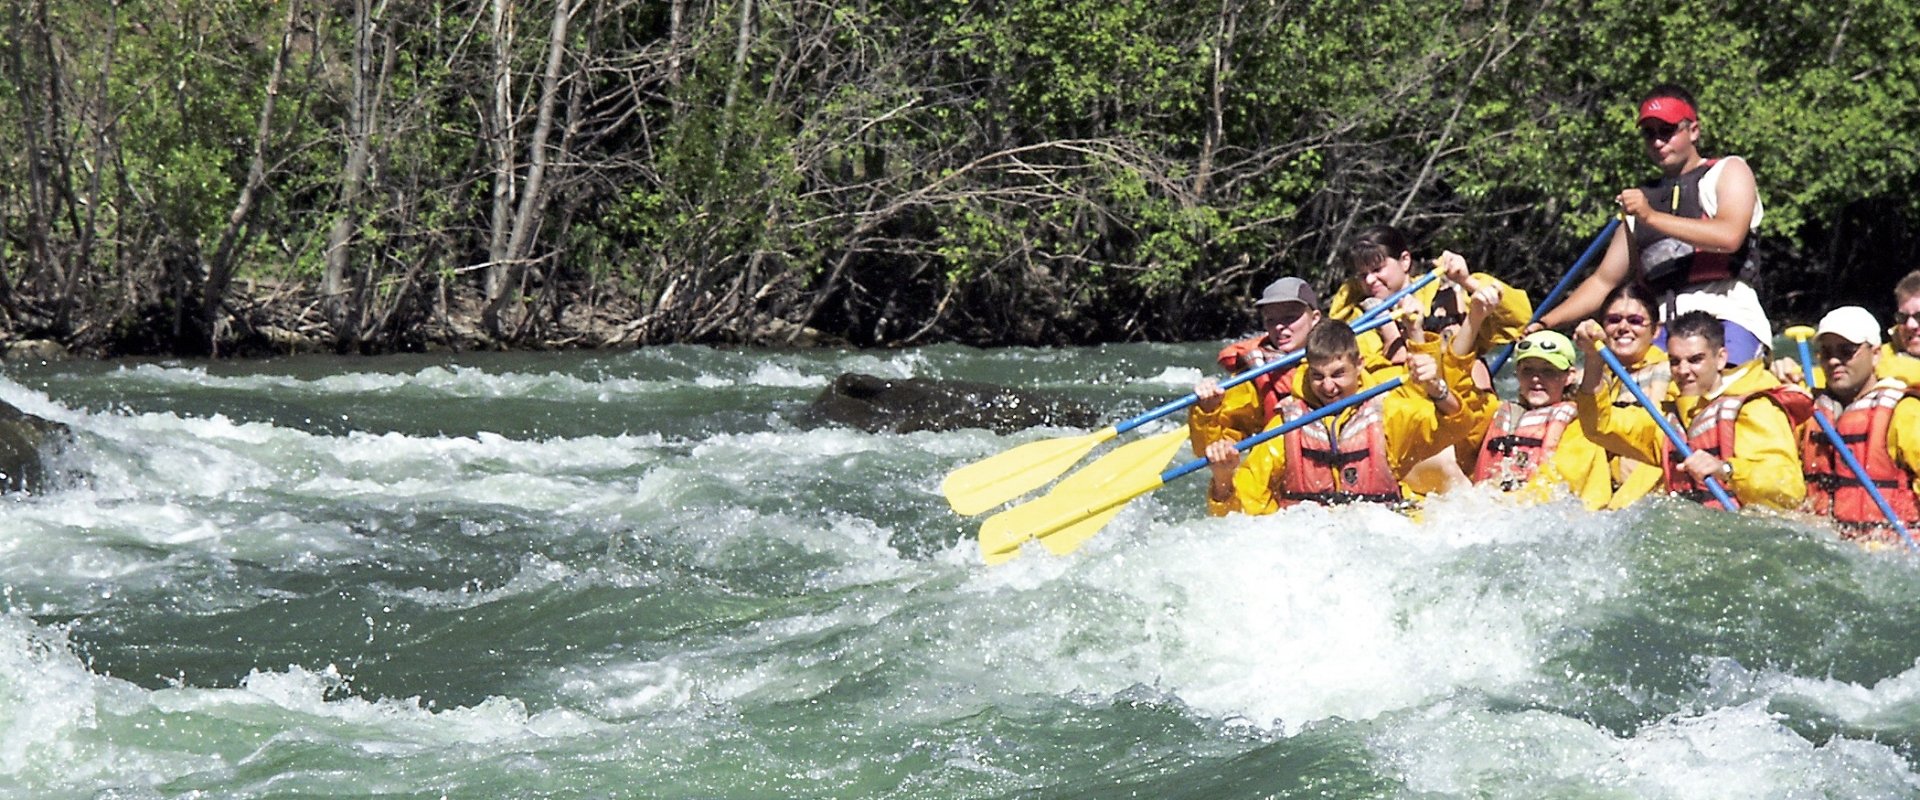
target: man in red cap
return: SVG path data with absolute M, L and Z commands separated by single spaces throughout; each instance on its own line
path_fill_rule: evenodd
M 1771 325 L 1745 275 L 1752 267 L 1750 234 L 1761 222 L 1763 211 L 1750 166 L 1737 155 L 1708 160 L 1699 151 L 1703 130 L 1695 101 L 1685 89 L 1666 83 L 1649 92 L 1638 105 L 1638 127 L 1648 157 L 1662 170 L 1660 178 L 1619 193 L 1615 199 L 1628 223 L 1617 232 L 1596 271 L 1535 327 L 1561 327 L 1591 316 L 1611 290 L 1629 280 L 1643 280 L 1657 292 L 1663 322 L 1687 311 L 1703 310 L 1723 320 L 1730 363 L 1743 363 L 1763 354 L 1772 337 Z

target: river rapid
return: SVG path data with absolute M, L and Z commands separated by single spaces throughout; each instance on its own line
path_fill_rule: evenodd
M 1920 561 L 1896 550 L 1865 551 L 1806 521 L 1656 502 L 1623 513 L 1587 514 L 1569 499 L 1529 508 L 1478 490 L 1436 500 L 1411 517 L 1376 508 L 1298 509 L 1265 518 L 1207 518 L 1201 473 L 1135 501 L 1076 554 L 1057 558 L 1036 547 L 1006 566 L 983 566 L 970 521 L 949 511 L 937 488 L 948 469 L 1063 430 L 884 434 L 797 425 L 802 407 L 841 371 L 988 381 L 1067 394 L 1120 419 L 1185 392 L 1210 362 L 1213 343 L 1045 350 L 767 351 L 670 347 L 611 353 L 13 365 L 0 372 L 0 399 L 74 428 L 59 489 L 0 501 L 0 797 L 797 798 L 1735 798 L 1920 797 Z

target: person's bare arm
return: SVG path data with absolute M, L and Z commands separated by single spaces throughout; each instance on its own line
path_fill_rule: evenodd
M 1739 249 L 1745 242 L 1750 230 L 1757 201 L 1757 192 L 1751 167 L 1743 160 L 1735 158 L 1723 162 L 1716 184 L 1718 203 L 1715 215 L 1709 218 L 1690 218 L 1652 210 L 1639 189 L 1624 190 L 1617 198 L 1624 212 L 1634 217 L 1637 225 L 1644 225 L 1661 234 L 1677 239 L 1705 252 L 1730 253 Z

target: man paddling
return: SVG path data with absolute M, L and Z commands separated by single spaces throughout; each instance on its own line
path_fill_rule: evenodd
M 1470 410 L 1459 401 L 1441 368 L 1440 359 L 1429 353 L 1415 353 L 1407 358 L 1406 379 L 1399 387 L 1319 422 L 1301 426 L 1254 448 L 1244 459 L 1229 441 L 1214 442 L 1205 449 L 1212 476 L 1208 492 L 1209 512 L 1220 516 L 1234 511 L 1262 515 L 1298 503 L 1399 502 L 1406 496 L 1399 480 L 1413 464 L 1441 449 L 1441 431 L 1459 429 Z M 1379 379 L 1364 369 L 1358 340 L 1347 324 L 1325 319 L 1307 333 L 1305 368 L 1296 371 L 1293 392 L 1281 399 L 1269 427 L 1280 426 L 1377 383 Z
M 1688 311 L 1703 310 L 1723 320 L 1723 335 L 1732 363 L 1739 364 L 1763 355 L 1772 337 L 1771 324 L 1744 274 L 1753 269 L 1751 233 L 1758 228 L 1764 214 L 1750 166 L 1737 155 L 1708 160 L 1698 149 L 1705 132 L 1693 97 L 1681 87 L 1666 83 L 1649 92 L 1638 105 L 1638 129 L 1648 157 L 1662 170 L 1660 178 L 1618 193 L 1616 202 L 1627 219 L 1594 272 L 1562 304 L 1544 316 L 1532 329 L 1559 328 L 1594 314 L 1612 289 L 1636 277 L 1652 286 L 1660 296 L 1660 316 L 1666 320 Z
M 1297 365 L 1283 371 L 1266 374 L 1224 391 L 1215 378 L 1203 378 L 1193 389 L 1197 401 L 1189 411 L 1190 438 L 1195 455 L 1204 455 L 1208 446 L 1216 441 L 1236 442 L 1264 430 L 1280 399 L 1291 394 Z M 1230 374 L 1249 370 L 1304 347 L 1306 335 L 1322 319 L 1315 291 L 1297 277 L 1282 277 L 1268 285 L 1254 304 L 1264 330 L 1259 336 L 1233 343 L 1222 349 L 1216 359 Z
M 1920 526 L 1920 504 L 1915 503 L 1914 480 L 1920 473 L 1920 390 L 1899 378 L 1876 378 L 1877 368 L 1884 357 L 1879 324 L 1865 308 L 1850 306 L 1834 309 L 1820 320 L 1816 333 L 1818 367 L 1825 373 L 1825 386 L 1814 399 L 1897 516 L 1910 529 Z M 1895 541 L 1886 518 L 1815 420 L 1802 424 L 1801 447 L 1810 511 L 1831 518 L 1844 537 Z
M 1660 410 L 1682 430 L 1693 454 L 1681 462 L 1647 409 L 1614 406 L 1621 389 L 1618 378 L 1597 369 L 1586 369 L 1576 399 L 1581 424 L 1596 443 L 1613 453 L 1660 465 L 1668 492 L 1718 507 L 1702 482 L 1711 476 L 1726 484 L 1740 504 L 1784 509 L 1797 508 L 1805 497 L 1796 426 L 1810 415 L 1812 401 L 1802 390 L 1784 385 L 1757 359 L 1729 371 L 1722 321 L 1705 312 L 1693 311 L 1674 318 L 1667 326 L 1672 384 Z M 1605 335 L 1597 322 L 1586 320 L 1575 330 L 1575 342 L 1583 352 L 1596 354 Z

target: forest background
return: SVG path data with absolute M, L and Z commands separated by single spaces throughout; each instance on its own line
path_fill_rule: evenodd
M 1334 254 L 1354 229 L 1378 222 L 1405 226 L 1428 254 L 1450 247 L 1476 266 L 1538 291 L 1554 281 L 1607 219 L 1615 193 L 1649 176 L 1631 105 L 1654 82 L 1681 81 L 1701 99 L 1708 153 L 1743 153 L 1755 167 L 1765 205 L 1763 294 L 1778 319 L 1807 318 L 1832 302 L 1863 302 L 1885 315 L 1893 280 L 1920 262 L 1920 13 L 1911 2 L 1548 0 L 1003 0 L 15 0 L 0 19 L 0 336 L 52 340 L 89 354 L 225 355 L 664 343 L 1055 344 L 1224 337 L 1252 327 L 1248 299 L 1271 278 L 1297 273 L 1328 289 L 1341 273 Z

